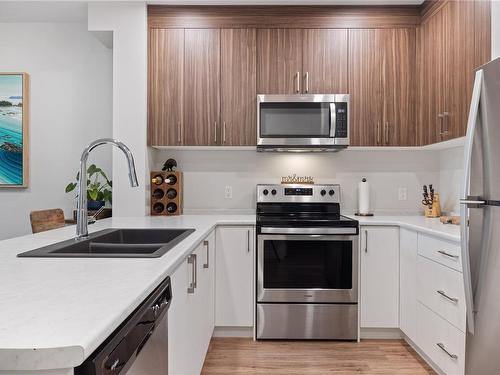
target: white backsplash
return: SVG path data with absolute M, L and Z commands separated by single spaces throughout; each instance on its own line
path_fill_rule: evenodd
M 394 151 L 390 150 L 376 151 L 346 150 L 338 153 L 318 154 L 298 154 L 258 153 L 254 151 L 210 150 L 152 150 L 152 164 L 155 169 L 160 169 L 164 161 L 169 158 L 176 158 L 180 170 L 184 171 L 184 209 L 189 212 L 204 210 L 252 210 L 255 206 L 255 186 L 259 183 L 279 183 L 281 176 L 292 174 L 313 176 L 316 183 L 340 183 L 342 190 L 342 208 L 347 214 L 357 211 L 357 184 L 364 176 L 370 182 L 372 211 L 379 214 L 414 214 L 422 212 L 421 199 L 421 189 L 424 184 L 433 184 L 440 192 L 440 151 L 414 150 Z M 398 191 L 399 187 L 407 189 L 407 200 L 398 201 Z M 232 198 L 227 200 L 224 196 L 226 186 L 232 186 Z M 450 194 L 446 192 L 444 196 L 448 198 Z
M 439 185 L 441 188 L 441 205 L 443 212 L 450 214 L 459 215 L 459 202 L 462 183 L 463 163 L 463 157 L 464 147 L 458 147 L 440 151 L 439 156 L 440 174 Z

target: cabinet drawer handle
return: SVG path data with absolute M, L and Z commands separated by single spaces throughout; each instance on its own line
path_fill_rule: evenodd
M 296 72 L 295 78 L 296 80 L 296 92 L 299 93 L 300 91 L 300 72 Z
M 187 291 L 189 294 L 193 294 L 197 285 L 197 255 L 195 254 L 190 254 L 187 261 L 192 267 L 192 274 L 191 276 L 192 278 L 188 288 L 187 287 Z
M 455 360 L 458 359 L 458 356 L 455 354 L 450 353 L 445 347 L 444 344 L 440 343 L 435 344 L 451 358 Z
M 458 303 L 458 298 L 451 297 L 447 295 L 444 291 L 440 290 L 435 291 L 442 296 L 450 301 L 455 302 L 453 303 Z
M 368 251 L 368 232 L 369 231 L 365 230 L 365 253 L 369 252 Z
M 455 259 L 457 259 L 460 257 L 457 255 L 451 254 L 443 250 L 440 250 L 437 252 L 447 257 Z
M 207 258 L 206 262 L 203 266 L 203 268 L 208 269 L 209 267 L 209 242 L 210 241 L 206 240 L 204 242 L 203 240 L 203 245 L 206 246 L 206 254 Z
M 251 252 L 250 251 L 250 232 L 252 231 L 248 230 L 247 231 L 247 253 Z

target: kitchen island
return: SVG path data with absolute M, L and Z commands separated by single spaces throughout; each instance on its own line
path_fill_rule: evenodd
M 73 238 L 75 227 L 67 227 L 47 232 L 0 241 L 0 374 L 22 374 L 66 375 L 73 374 L 73 368 L 81 364 L 164 279 L 175 271 L 191 251 L 218 225 L 255 225 L 255 215 L 184 215 L 177 217 L 149 217 L 104 219 L 89 227 L 90 232 L 111 228 L 192 228 L 196 231 L 160 258 L 17 258 L 19 253 Z M 389 225 L 407 227 L 448 240 L 459 241 L 459 227 L 439 224 L 439 219 L 427 219 L 417 216 L 379 216 L 372 218 L 357 218 L 361 225 Z

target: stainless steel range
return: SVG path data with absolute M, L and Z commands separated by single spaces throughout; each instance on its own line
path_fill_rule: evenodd
M 257 339 L 325 339 L 358 340 L 358 243 L 359 225 L 357 221 L 340 215 L 340 185 L 257 185 L 257 254 L 256 333 Z

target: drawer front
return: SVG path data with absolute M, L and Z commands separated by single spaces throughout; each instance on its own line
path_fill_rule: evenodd
M 464 290 L 462 273 L 439 264 L 422 256 L 418 256 L 417 265 L 417 299 L 456 327 L 465 332 L 466 311 Z
M 461 252 L 459 244 L 449 241 L 439 239 L 423 234 L 418 234 L 418 254 L 426 257 L 446 266 L 456 270 L 462 272 Z
M 464 375 L 465 337 L 464 333 L 419 302 L 417 305 L 417 344 L 424 353 L 447 375 Z

